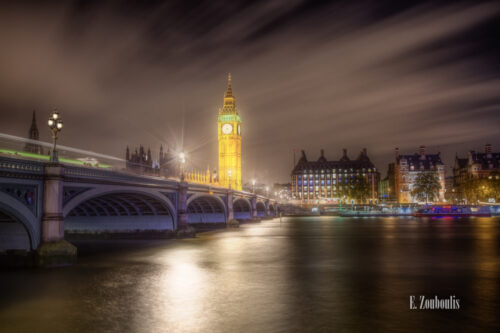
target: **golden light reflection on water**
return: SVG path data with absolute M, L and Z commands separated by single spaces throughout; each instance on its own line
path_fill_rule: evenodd
M 207 287 L 209 280 L 206 270 L 202 269 L 198 263 L 199 251 L 191 249 L 167 249 L 155 259 L 155 270 L 153 274 L 146 274 L 142 282 L 140 303 L 150 311 L 148 314 L 141 314 L 136 318 L 137 330 L 147 332 L 147 327 L 152 332 L 165 330 L 182 332 L 183 331 L 195 331 L 204 325 L 206 298 Z
M 368 331 L 375 326 L 386 332 L 402 326 L 407 331 L 421 327 L 438 327 L 442 322 L 442 312 L 408 312 L 408 295 L 420 293 L 443 296 L 454 294 L 463 299 L 468 308 L 449 314 L 449 324 L 458 331 L 471 327 L 464 325 L 474 319 L 481 324 L 498 324 L 500 263 L 499 259 L 499 219 L 436 220 L 407 218 L 373 219 L 351 219 L 331 217 L 314 218 L 291 218 L 241 226 L 238 230 L 204 233 L 194 239 L 163 241 L 156 246 L 84 258 L 74 267 L 63 270 L 18 273 L 23 278 L 13 279 L 0 278 L 0 331 L 2 320 L 10 320 L 12 331 L 31 331 L 35 325 L 48 332 L 57 323 L 58 327 L 75 327 L 75 331 L 142 332 L 247 332 L 330 331 L 335 328 Z M 2 306 L 2 300 L 10 289 L 16 290 Z M 49 321 L 44 315 L 48 310 L 52 316 Z M 21 297 L 20 291 L 32 288 Z

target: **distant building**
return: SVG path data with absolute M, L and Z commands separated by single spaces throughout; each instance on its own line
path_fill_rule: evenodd
M 417 203 L 417 200 L 411 195 L 414 188 L 415 182 L 419 174 L 429 172 L 436 172 L 440 182 L 441 188 L 439 192 L 438 201 L 444 201 L 445 185 L 445 166 L 441 160 L 440 153 L 434 154 L 425 154 L 425 146 L 420 146 L 417 153 L 410 155 L 400 155 L 398 147 L 395 150 L 394 177 L 395 181 L 395 191 L 398 204 L 399 203 Z
M 278 198 L 281 200 L 290 200 L 292 197 L 292 184 L 290 183 L 286 183 L 282 184 L 278 183 L 274 183 L 271 190 L 271 196 L 275 196 L 273 197 Z
M 134 152 L 130 153 L 129 147 L 127 145 L 126 152 L 126 169 L 134 172 L 140 174 L 148 174 L 152 175 L 157 173 L 154 167 L 150 148 L 146 153 L 143 146 L 141 145 L 138 152 L 137 147 Z
M 29 139 L 39 141 L 39 132 L 37 126 L 36 117 L 36 113 L 34 110 L 32 116 L 32 121 L 31 126 L 29 132 Z M 24 148 L 24 151 L 37 154 L 43 154 L 43 149 L 41 145 L 35 143 L 27 142 Z
M 388 168 L 387 175 L 384 179 L 379 182 L 379 200 L 386 202 L 397 202 L 396 192 L 395 187 L 395 163 L 389 163 Z
M 292 194 L 294 198 L 304 204 L 331 203 L 339 203 L 346 200 L 343 194 L 343 187 L 347 187 L 352 185 L 355 176 L 359 176 L 366 177 L 371 189 L 369 202 L 376 203 L 378 196 L 378 186 L 379 174 L 374 165 L 370 160 L 365 149 L 361 151 L 357 159 L 351 160 L 347 155 L 347 150 L 343 148 L 343 156 L 337 161 L 329 161 L 325 158 L 323 149 L 321 155 L 317 161 L 308 161 L 305 152 L 302 150 L 302 155 L 292 172 Z
M 143 175 L 152 175 L 168 177 L 178 177 L 178 166 L 173 155 L 169 149 L 165 154 L 161 145 L 160 148 L 160 152 L 157 160 L 153 159 L 151 151 L 148 147 L 147 153 L 142 145 L 138 149 L 136 148 L 132 153 L 127 145 L 126 151 L 126 169 L 135 173 Z
M 454 189 L 457 193 L 457 197 L 463 198 L 463 187 L 467 180 L 477 178 L 488 178 L 492 172 L 500 172 L 500 152 L 492 152 L 492 144 L 486 144 L 483 153 L 474 151 L 469 151 L 467 157 L 468 158 L 460 158 L 456 156 L 453 168 L 453 185 Z
M 454 201 L 455 196 L 455 192 L 453 184 L 454 177 L 452 176 L 446 176 L 445 179 L 445 192 L 444 196 L 446 200 L 446 201 L 450 202 Z

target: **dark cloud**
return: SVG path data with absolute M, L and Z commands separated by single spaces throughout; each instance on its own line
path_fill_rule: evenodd
M 500 54 L 497 43 L 500 7 L 497 3 L 423 4 L 351 2 L 340 3 L 289 1 L 237 2 L 209 1 L 192 7 L 183 1 L 165 2 L 81 2 L 69 3 L 2 3 L 0 7 L 0 132 L 25 136 L 29 126 L 31 110 L 36 108 L 42 121 L 54 106 L 59 108 L 67 125 L 60 140 L 63 144 L 122 157 L 126 145 L 144 144 L 157 151 L 160 143 L 187 147 L 194 165 L 200 168 L 217 165 L 216 118 L 225 88 L 227 71 L 233 73 L 233 87 L 243 122 L 243 152 L 244 176 L 286 181 L 292 166 L 292 150 L 305 148 L 313 159 L 324 147 L 328 158 L 337 158 L 345 146 L 355 158 L 361 148 L 366 147 L 379 168 L 385 168 L 396 145 L 403 151 L 412 151 L 421 144 L 443 152 L 448 163 L 457 152 L 480 147 L 488 141 L 498 147 L 500 71 L 496 60 Z M 48 132 L 42 129 L 42 139 L 48 140 Z

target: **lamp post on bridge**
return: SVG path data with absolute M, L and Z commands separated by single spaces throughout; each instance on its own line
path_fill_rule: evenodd
M 228 172 L 229 184 L 229 189 L 231 189 L 231 182 L 232 170 L 230 169 L 226 172 Z
M 180 181 L 183 182 L 184 182 L 184 177 L 185 179 L 184 172 L 184 167 L 186 160 L 186 156 L 184 152 L 182 152 L 179 154 L 180 166 Z
M 266 197 L 269 197 L 269 186 L 266 186 L 265 191 L 266 189 Z
M 53 148 L 50 155 L 50 161 L 54 163 L 58 163 L 58 154 L 56 148 L 57 134 L 62 130 L 63 126 L 63 122 L 58 113 L 55 109 L 50 116 L 48 121 L 48 125 L 51 130 L 52 134 L 53 143 Z
M 255 193 L 255 188 L 256 180 L 254 179 L 252 179 L 252 193 Z

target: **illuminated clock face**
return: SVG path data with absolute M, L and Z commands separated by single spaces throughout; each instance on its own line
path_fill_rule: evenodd
M 222 127 L 222 132 L 225 134 L 230 134 L 232 131 L 232 125 L 230 124 L 224 124 Z
M 237 128 L 238 134 L 239 135 L 241 135 L 241 127 L 239 124 Z

